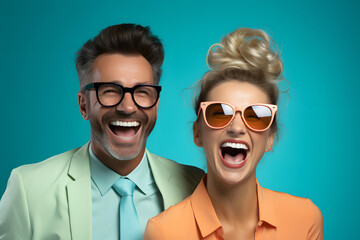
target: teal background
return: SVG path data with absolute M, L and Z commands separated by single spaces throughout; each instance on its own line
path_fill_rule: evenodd
M 217 42 L 226 34 L 240 27 L 260 28 L 268 32 L 279 45 L 284 63 L 284 75 L 291 84 L 290 93 L 282 95 L 280 106 L 280 139 L 273 152 L 266 155 L 258 167 L 258 179 L 263 186 L 271 189 L 310 198 L 323 213 L 326 239 L 354 239 L 352 232 L 358 228 L 360 210 L 358 199 L 360 195 L 359 184 L 359 166 L 358 148 L 360 131 L 357 124 L 360 120 L 358 103 L 359 95 L 359 56 L 360 52 L 359 3 L 355 1 L 297 1 L 293 3 L 284 0 L 270 1 L 173 1 L 72 1 L 68 0 L 56 1 L 35 0 L 2 1 L 0 11 L 0 30 L 1 126 L 0 195 L 4 192 L 11 169 L 24 164 L 38 162 L 51 156 L 84 145 L 90 138 L 89 124 L 83 120 L 79 112 L 77 102 L 78 81 L 74 61 L 76 52 L 86 40 L 95 36 L 101 29 L 114 24 L 132 22 L 150 26 L 153 32 L 162 39 L 166 55 L 161 83 L 163 87 L 157 124 L 148 141 L 148 148 L 154 153 L 183 163 L 205 168 L 204 154 L 192 142 L 192 123 L 195 118 L 191 105 L 192 92 L 184 89 L 200 78 L 206 70 L 205 58 L 208 47 Z M 279 86 L 285 90 L 288 86 L 283 83 Z

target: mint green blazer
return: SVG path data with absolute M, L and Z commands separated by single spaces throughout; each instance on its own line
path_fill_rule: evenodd
M 13 170 L 9 179 L 7 188 L 0 202 L 0 239 L 15 240 L 30 239 L 43 240 L 59 239 L 90 240 L 92 236 L 91 182 L 88 151 L 89 143 L 81 147 L 53 157 L 39 163 L 22 166 Z M 156 155 L 152 154 L 146 150 L 147 155 L 154 178 L 163 198 L 164 209 L 176 204 L 191 194 L 203 176 L 204 172 L 196 167 L 183 165 Z

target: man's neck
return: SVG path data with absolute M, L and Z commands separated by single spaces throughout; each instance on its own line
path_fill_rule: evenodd
M 106 166 L 113 171 L 122 176 L 126 176 L 132 172 L 140 163 L 145 153 L 145 145 L 143 148 L 135 158 L 130 160 L 119 160 L 112 157 L 103 156 L 99 156 L 93 151 L 96 157 Z

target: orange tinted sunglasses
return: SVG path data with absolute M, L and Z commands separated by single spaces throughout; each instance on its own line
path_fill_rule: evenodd
M 236 107 L 228 103 L 224 102 L 213 101 L 201 102 L 199 111 L 198 118 L 202 109 L 204 119 L 207 126 L 213 129 L 220 129 L 226 127 L 234 118 L 237 111 L 240 111 L 242 120 L 248 128 L 254 131 L 259 132 L 266 131 L 271 125 L 274 119 L 275 115 L 277 111 L 277 105 L 257 103 L 242 107 Z

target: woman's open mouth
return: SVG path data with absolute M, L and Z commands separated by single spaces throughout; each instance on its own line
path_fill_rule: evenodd
M 141 125 L 139 121 L 122 121 L 118 120 L 116 121 L 112 121 L 109 123 L 109 127 L 112 132 L 116 135 L 122 138 L 130 138 L 135 136 L 139 130 Z
M 220 147 L 220 151 L 221 159 L 225 166 L 229 167 L 230 168 L 239 168 L 245 165 L 246 162 L 249 149 L 248 145 L 243 142 L 233 141 L 224 141 L 221 145 Z

